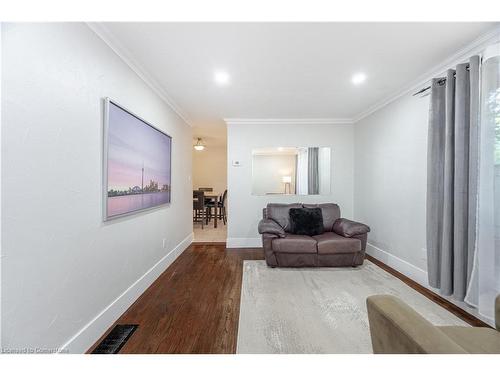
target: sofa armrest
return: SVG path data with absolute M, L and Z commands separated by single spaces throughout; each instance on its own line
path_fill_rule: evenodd
M 371 229 L 366 225 L 358 222 L 352 221 L 344 218 L 340 218 L 335 221 L 333 227 L 333 231 L 338 234 L 344 237 L 352 237 L 356 235 L 360 235 L 368 233 Z
M 371 338 L 373 350 L 375 354 L 413 354 L 417 353 L 422 354 L 426 353 L 437 354 L 466 353 L 466 351 L 449 337 L 406 304 L 396 297 L 388 295 L 375 295 L 367 298 L 366 302 L 367 306 Z
M 272 234 L 281 237 L 285 237 L 285 230 L 275 221 L 271 219 L 263 219 L 259 222 L 258 226 L 258 230 L 260 234 L 265 234 L 263 233 Z

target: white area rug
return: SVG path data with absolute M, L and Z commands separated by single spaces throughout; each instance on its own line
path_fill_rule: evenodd
M 359 268 L 331 268 L 273 269 L 266 266 L 265 261 L 245 261 L 243 267 L 243 277 L 238 336 L 237 353 L 372 353 L 368 319 L 365 301 L 368 296 L 378 294 L 389 294 L 398 296 L 435 325 L 468 325 L 463 321 L 369 261 Z

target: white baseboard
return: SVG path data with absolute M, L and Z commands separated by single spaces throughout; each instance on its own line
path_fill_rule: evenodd
M 191 233 L 172 250 L 161 259 L 102 311 L 61 347 L 59 352 L 66 353 L 83 353 L 91 347 L 106 331 L 137 299 L 168 267 L 193 241 L 193 233 Z
M 259 236 L 254 238 L 227 238 L 226 245 L 227 248 L 251 248 L 262 247 L 262 240 Z
M 421 269 L 404 260 L 381 249 L 367 242 L 366 253 L 370 255 L 384 263 L 394 269 L 429 289 L 431 288 L 428 283 L 427 271 Z

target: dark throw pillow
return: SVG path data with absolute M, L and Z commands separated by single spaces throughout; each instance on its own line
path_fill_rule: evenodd
M 318 235 L 324 233 L 324 227 L 322 213 L 321 208 L 291 208 L 289 212 L 293 233 L 299 235 L 306 235 L 311 236 Z

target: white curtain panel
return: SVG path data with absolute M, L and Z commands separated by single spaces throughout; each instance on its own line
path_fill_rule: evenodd
M 308 148 L 304 147 L 299 147 L 298 150 L 297 160 L 296 183 L 296 195 L 308 195 Z
M 486 49 L 483 57 L 481 85 L 481 110 L 479 167 L 478 212 L 478 224 L 476 248 L 471 279 L 465 301 L 478 309 L 479 313 L 492 324 L 494 317 L 494 299 L 500 292 L 500 43 Z

